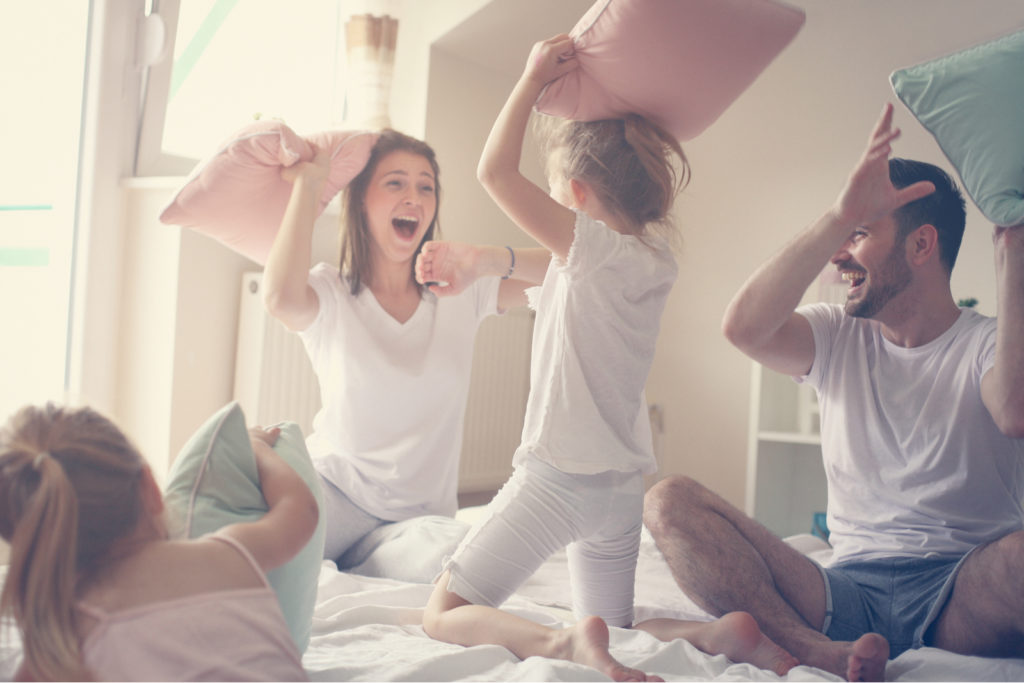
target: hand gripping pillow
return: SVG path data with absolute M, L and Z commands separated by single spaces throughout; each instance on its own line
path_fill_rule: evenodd
M 620 117 L 628 113 L 642 114 L 682 141 L 692 139 L 712 124 L 755 79 L 794 37 L 804 23 L 804 11 L 772 0 L 598 0 L 584 15 L 571 32 L 580 67 L 548 84 L 536 103 L 537 111 L 569 119 L 586 121 Z
M 1024 30 L 941 58 L 892 72 L 890 80 L 895 93 L 921 123 L 934 137 L 945 155 L 956 169 L 968 194 L 986 217 L 996 225 L 1011 226 L 1024 223 Z
M 239 405 L 233 401 L 210 417 L 184 446 L 172 466 L 164 496 L 170 530 L 174 537 L 197 538 L 229 524 L 259 520 L 268 510 L 259 485 L 259 476 L 243 413 Z M 325 533 L 325 518 L 322 513 L 317 526 L 307 545 L 287 563 L 267 573 L 268 580 L 276 593 L 287 623 L 300 652 L 304 652 L 309 642 Z M 297 472 L 310 487 L 322 511 L 324 502 L 319 477 L 313 466 L 300 429 L 295 423 L 285 422 L 274 448 L 275 452 Z
M 239 130 L 212 156 L 199 164 L 160 215 L 160 222 L 194 229 L 215 238 L 233 250 L 260 264 L 264 264 L 281 223 L 293 184 L 281 178 L 281 168 L 313 159 L 313 145 L 330 151 L 331 169 L 320 200 L 319 215 L 334 196 L 362 171 L 379 136 L 367 131 L 327 131 L 303 137 L 298 135 L 282 122 L 269 120 L 255 122 Z

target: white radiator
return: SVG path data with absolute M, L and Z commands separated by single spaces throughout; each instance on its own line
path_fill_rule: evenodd
M 476 336 L 472 373 L 465 419 L 463 448 L 460 464 L 460 493 L 495 491 L 512 473 L 511 459 L 520 442 L 529 389 L 531 350 L 534 315 L 528 308 L 517 308 L 499 316 L 491 316 L 483 321 Z
M 234 397 L 244 411 L 248 424 L 268 425 L 283 421 L 296 422 L 306 435 L 310 434 L 313 418 L 321 405 L 318 382 L 299 336 L 291 332 L 265 311 L 261 287 L 261 272 L 243 273 L 234 387 Z
M 491 316 L 483 321 L 476 339 L 464 431 L 464 441 L 460 466 L 459 493 L 495 491 L 510 476 L 512 455 L 519 444 L 529 386 L 530 353 L 534 315 L 526 309 L 517 309 L 500 316 Z M 320 407 L 318 382 L 299 338 L 266 313 L 263 303 L 260 271 L 243 274 L 235 374 L 234 397 L 240 404 L 250 424 L 271 424 L 285 420 L 294 421 L 309 435 L 313 418 Z

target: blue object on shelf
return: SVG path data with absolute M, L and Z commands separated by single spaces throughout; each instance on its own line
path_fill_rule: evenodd
M 823 512 L 816 512 L 813 514 L 812 523 L 811 534 L 820 538 L 823 540 L 828 541 L 829 533 L 827 522 L 827 515 Z

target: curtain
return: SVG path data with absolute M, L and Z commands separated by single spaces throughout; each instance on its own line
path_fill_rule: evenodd
M 350 16 L 345 25 L 347 68 L 346 99 L 346 125 L 355 128 L 379 129 L 390 126 L 389 104 L 398 26 L 398 20 L 388 15 L 376 16 L 368 14 Z

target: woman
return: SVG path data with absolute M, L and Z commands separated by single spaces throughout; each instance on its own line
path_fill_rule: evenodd
M 265 302 L 269 312 L 301 337 L 319 380 L 323 407 L 315 418 L 308 446 L 324 482 L 327 531 L 324 555 L 346 570 L 362 563 L 389 523 L 429 515 L 453 516 L 457 506 L 458 465 L 475 333 L 482 318 L 525 302 L 524 287 L 541 280 L 548 261 L 543 251 L 442 243 L 433 251 L 436 272 L 453 274 L 450 280 L 427 287 L 416 282 L 413 265 L 424 243 L 438 236 L 439 166 L 428 144 L 392 130 L 384 130 L 364 170 L 346 187 L 340 267 L 321 263 L 310 269 L 314 218 L 329 165 L 325 153 L 283 170 L 283 177 L 294 183 L 291 198 L 264 271 Z M 434 549 L 438 556 L 424 565 L 437 572 L 441 557 L 456 545 L 465 528 L 458 524 Z M 402 576 L 395 567 L 378 572 L 396 578 L 429 581 L 433 576 Z M 461 283 L 455 273 L 474 273 L 471 284 Z

